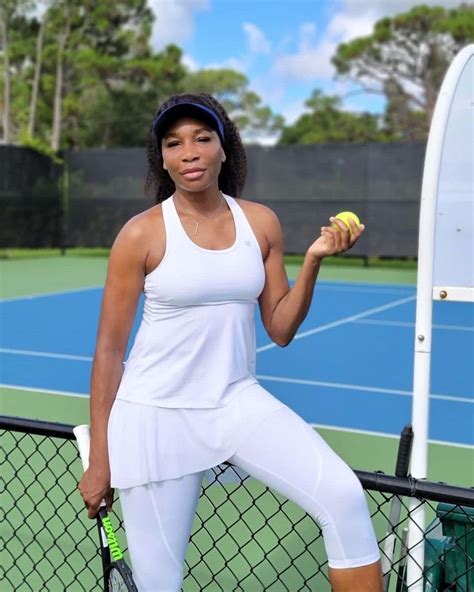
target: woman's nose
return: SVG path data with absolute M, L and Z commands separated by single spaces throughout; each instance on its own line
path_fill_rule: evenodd
M 183 151 L 182 156 L 183 161 L 193 161 L 199 158 L 199 155 L 194 144 L 190 143 L 189 144 L 185 144 L 183 147 Z

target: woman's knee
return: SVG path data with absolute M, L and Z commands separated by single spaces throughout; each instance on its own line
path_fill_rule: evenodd
M 347 466 L 344 471 L 339 471 L 337 479 L 325 484 L 322 491 L 316 493 L 315 498 L 319 501 L 315 505 L 320 512 L 319 522 L 322 527 L 327 554 L 331 566 L 340 568 L 364 565 L 377 560 L 379 555 L 378 547 L 370 517 L 365 494 L 360 482 L 355 473 Z
M 346 465 L 344 470 L 339 472 L 336 480 L 332 483 L 328 483 L 329 488 L 331 489 L 330 496 L 334 503 L 337 503 L 341 512 L 352 512 L 361 509 L 366 509 L 366 500 L 363 488 L 359 480 L 353 471 Z

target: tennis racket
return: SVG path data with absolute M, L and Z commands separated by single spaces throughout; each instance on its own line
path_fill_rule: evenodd
M 139 592 L 133 580 L 131 571 L 125 561 L 105 506 L 105 501 L 102 499 L 97 517 L 100 545 L 100 549 L 104 574 L 104 588 L 105 592 Z M 84 470 L 88 467 L 89 459 L 90 437 L 90 430 L 88 425 L 81 425 L 74 428 L 73 430 L 78 446 L 80 455 Z
M 388 528 L 384 543 L 382 563 L 383 579 L 383 588 L 384 592 L 388 592 L 390 581 L 391 571 L 395 549 L 396 536 L 401 513 L 401 501 L 398 495 L 394 495 L 391 504 L 388 523 Z M 407 425 L 402 429 L 399 445 L 395 474 L 398 477 L 407 477 L 411 454 L 411 450 L 413 438 L 413 431 L 411 425 Z

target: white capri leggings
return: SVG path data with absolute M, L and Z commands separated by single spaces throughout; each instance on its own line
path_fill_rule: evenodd
M 301 417 L 285 406 L 266 418 L 228 461 L 300 506 L 319 523 L 322 528 L 330 568 L 348 568 L 368 565 L 379 560 L 379 552 L 362 487 L 354 473 Z M 183 578 L 185 557 L 204 472 L 198 472 L 177 479 L 155 482 L 119 491 L 133 572 L 140 592 L 179 592 Z

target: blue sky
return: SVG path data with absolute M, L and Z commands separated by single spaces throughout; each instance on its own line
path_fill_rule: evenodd
M 155 50 L 161 49 L 168 43 L 174 42 L 183 49 L 185 62 L 190 68 L 231 67 L 244 73 L 249 78 L 249 87 L 260 95 L 264 103 L 291 123 L 304 111 L 304 102 L 315 88 L 321 88 L 326 93 L 344 96 L 343 105 L 346 110 L 379 113 L 383 111 L 385 101 L 377 95 L 357 92 L 361 89 L 353 83 L 336 78 L 330 59 L 339 43 L 371 33 L 375 21 L 382 17 L 404 12 L 418 4 L 433 4 L 451 7 L 459 5 L 459 0 L 321 0 L 148 0 L 156 16 L 152 42 Z

